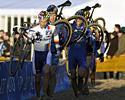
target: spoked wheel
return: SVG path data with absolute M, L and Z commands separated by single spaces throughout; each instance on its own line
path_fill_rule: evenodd
M 96 42 L 96 47 L 98 51 L 102 51 L 101 50 L 101 46 L 104 41 L 104 31 L 102 27 L 98 24 L 96 23 L 92 23 L 94 24 L 90 24 L 88 27 L 90 30 L 92 34 L 95 38 Z M 100 54 L 102 52 L 98 53 Z
M 27 42 L 26 41 L 23 35 L 23 33 L 19 34 L 19 36 L 17 40 L 15 42 L 11 50 L 10 60 L 9 69 L 9 73 L 11 76 L 15 76 L 18 71 L 18 70 L 22 69 L 24 62 L 27 58 L 29 55 L 31 50 L 30 49 L 30 44 Z
M 97 18 L 93 21 L 96 23 L 101 25 L 104 30 L 105 30 L 106 23 L 104 18 L 100 17 L 98 18 Z
M 61 47 L 62 51 L 68 44 L 71 38 L 72 34 L 72 28 L 68 21 L 65 19 L 63 20 L 59 20 L 52 25 L 55 25 L 56 27 L 56 31 L 59 35 L 60 40 L 60 44 L 62 48 Z
M 72 40 L 71 44 L 76 42 L 80 39 L 82 38 L 80 37 L 83 37 L 87 30 L 88 24 L 86 20 L 83 16 L 77 15 L 70 17 L 67 19 L 71 25 L 72 24 L 77 20 L 75 19 L 81 19 L 83 22 L 83 29 L 81 33 L 80 31 L 81 35 L 80 33 L 76 38 Z M 74 29 L 73 32 L 75 31 Z M 72 33 L 72 35 L 73 35 L 73 34 Z M 70 46 L 70 43 L 69 44 Z

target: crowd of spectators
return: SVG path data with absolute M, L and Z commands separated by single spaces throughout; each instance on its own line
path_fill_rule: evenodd
M 125 54 L 125 27 L 121 27 L 119 24 L 115 24 L 114 28 L 114 32 L 110 33 L 110 45 L 107 53 L 108 54 L 106 55 L 111 57 L 111 60 L 114 56 L 118 56 L 123 55 Z M 112 71 L 111 73 L 110 71 L 109 76 L 111 78 L 119 79 L 120 78 L 120 74 L 121 73 L 117 72 L 114 74 Z M 104 75 L 104 79 L 107 79 L 107 74 L 105 71 Z

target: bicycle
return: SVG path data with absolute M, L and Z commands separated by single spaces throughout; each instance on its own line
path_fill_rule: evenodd
M 105 26 L 106 24 L 104 18 L 100 17 L 95 19 L 94 21 L 93 16 L 93 14 L 96 8 L 100 8 L 101 6 L 101 5 L 97 3 L 96 5 L 95 3 L 95 5 L 91 7 L 87 6 L 83 9 L 82 9 L 84 14 L 84 12 L 90 12 L 91 8 L 92 10 L 92 11 L 90 15 L 88 15 L 88 19 L 87 20 L 89 25 L 88 26 L 88 30 L 89 28 L 92 34 L 95 38 L 96 42 L 96 46 L 98 54 L 98 56 L 96 56 L 96 58 L 100 58 L 100 61 L 103 62 L 104 58 L 104 54 L 106 51 L 109 45 L 109 35 L 107 31 L 106 30 Z M 93 85 L 95 84 L 95 75 L 94 73 L 96 72 L 93 72 L 90 74 L 92 86 Z M 104 42 L 107 43 L 104 51 L 101 51 L 102 46 Z M 102 23 L 102 25 L 99 24 L 99 21 L 103 22 Z M 85 79 L 86 83 L 88 80 L 89 79 Z
M 95 19 L 93 19 L 93 14 L 96 8 L 100 8 L 102 6 L 100 4 L 96 3 L 95 5 L 91 7 L 87 6 L 83 9 L 81 10 L 86 11 L 90 11 L 92 8 L 92 11 L 88 19 L 88 23 L 91 24 L 89 27 L 92 26 L 90 27 L 95 26 L 100 27 L 101 31 L 103 28 L 103 32 L 99 32 L 102 33 L 99 37 L 101 37 L 103 38 L 99 40 L 101 41 L 97 43 L 99 43 L 97 48 L 98 50 L 101 45 L 103 41 L 104 43 L 105 41 L 106 45 L 105 49 L 103 53 L 105 53 L 109 46 L 109 34 L 105 27 L 106 25 L 105 19 L 101 17 L 99 17 Z M 102 25 L 99 23 L 101 20 L 102 24 Z M 92 25 L 93 24 L 95 25 Z
M 74 43 L 82 37 L 80 36 L 84 36 L 83 35 L 87 30 L 88 25 L 86 19 L 82 16 L 77 15 L 69 17 L 70 18 L 64 18 L 63 15 L 62 10 L 63 12 L 64 7 L 69 6 L 71 6 L 72 3 L 68 0 L 67 1 L 57 6 L 57 7 L 61 9 L 58 15 L 57 16 L 57 20 L 61 20 L 64 19 L 68 21 L 70 25 L 70 21 L 72 21 L 78 18 L 82 20 L 84 24 L 84 26 L 85 26 L 81 35 L 77 37 L 76 38 L 74 41 L 71 42 Z M 69 44 L 67 41 L 67 45 L 70 45 L 70 40 L 71 38 L 69 38 Z M 70 37 L 73 35 L 71 33 Z M 73 31 L 73 30 L 72 29 L 72 31 Z
M 18 39 L 15 41 L 14 42 L 13 48 L 12 46 L 10 52 L 10 56 L 9 71 L 9 75 L 11 76 L 15 76 L 18 70 L 21 69 L 22 69 L 24 62 L 27 58 L 29 55 L 31 50 L 29 49 L 31 49 L 30 46 L 31 48 L 30 44 L 26 39 L 24 34 L 25 34 L 26 27 L 25 29 L 25 27 L 21 27 L 19 30 L 21 31 L 18 33 L 19 35 Z M 15 31 L 12 33 L 16 33 L 17 31 L 17 27 L 15 27 L 13 31 Z

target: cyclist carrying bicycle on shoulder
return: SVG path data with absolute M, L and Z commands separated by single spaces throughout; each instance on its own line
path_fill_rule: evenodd
M 46 60 L 46 66 L 44 68 L 44 77 L 45 75 L 44 80 L 44 92 L 46 93 L 46 97 L 49 97 L 47 96 L 51 97 L 53 96 L 56 84 L 56 69 L 59 62 L 59 57 L 61 53 L 60 47 L 61 49 L 61 47 L 59 43 L 60 42 L 59 37 L 58 31 L 56 30 L 58 30 L 56 26 L 55 25 L 55 30 L 53 34 L 52 35 L 51 39 L 49 52 L 48 52 Z M 52 25 L 57 19 L 57 14 L 58 10 L 56 6 L 54 5 L 49 5 L 47 9 L 48 14 L 49 12 L 50 19 L 49 17 L 49 22 L 50 28 L 54 26 Z

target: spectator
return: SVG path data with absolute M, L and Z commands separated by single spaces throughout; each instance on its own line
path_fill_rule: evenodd
M 4 42 L 2 38 L 0 38 L 0 57 L 2 57 L 4 53 L 4 50 L 6 50 L 6 45 L 5 47 Z
M 4 33 L 4 30 L 0 30 L 0 38 L 2 38 Z
M 9 36 L 3 31 L 5 30 L 0 30 L 0 56 L 8 57 L 6 56 L 8 55 L 9 57 L 10 52 L 9 54 Z
M 118 34 L 120 30 L 120 25 L 119 24 L 115 24 L 114 29 L 114 31 L 115 32 L 111 33 L 110 38 L 110 46 L 108 51 L 107 54 L 109 56 L 112 58 L 114 56 L 118 49 Z M 113 78 L 114 77 L 114 73 L 112 72 L 110 72 L 109 75 L 110 78 Z M 104 74 L 104 79 L 107 79 L 107 76 L 105 71 Z
M 6 46 L 6 50 L 4 51 L 4 55 L 2 56 L 6 57 L 10 57 L 10 39 L 7 32 L 5 33 L 4 33 L 3 37 L 5 48 Z
M 114 31 L 115 32 L 111 33 L 110 38 L 110 45 L 107 55 L 111 56 L 111 59 L 117 51 L 118 49 L 118 35 L 116 34 L 118 34 L 120 29 L 120 25 L 119 24 L 115 24 Z
M 119 32 L 118 35 L 118 51 L 116 52 L 116 56 L 118 56 L 122 54 L 125 54 L 125 27 L 122 27 Z
M 115 55 L 118 56 L 123 55 L 121 54 L 125 54 L 125 27 L 122 27 L 119 32 L 118 35 L 118 49 Z M 118 79 L 119 79 L 119 74 L 121 73 L 117 72 L 115 78 Z

